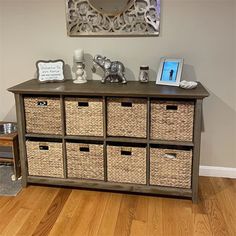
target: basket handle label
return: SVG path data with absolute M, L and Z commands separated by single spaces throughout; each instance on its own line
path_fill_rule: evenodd
M 178 110 L 178 106 L 176 105 L 166 105 L 166 110 L 176 110 L 174 111 Z
M 121 150 L 121 155 L 130 156 L 132 155 L 132 151 L 129 151 Z
M 165 158 L 174 159 L 178 156 L 177 155 L 176 153 L 165 153 L 163 157 Z
M 40 145 L 39 148 L 39 150 L 44 151 L 45 151 L 49 150 L 49 146 L 44 145 Z
M 132 102 L 121 102 L 121 106 L 124 107 L 132 107 Z
M 46 107 L 48 105 L 47 101 L 38 101 L 37 104 L 37 106 L 42 107 Z
M 80 152 L 89 152 L 89 150 L 90 152 L 89 147 L 80 147 Z
M 78 107 L 88 107 L 89 105 L 89 103 L 87 102 L 78 102 Z

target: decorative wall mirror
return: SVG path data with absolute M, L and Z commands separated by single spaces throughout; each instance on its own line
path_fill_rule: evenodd
M 160 0 L 66 0 L 67 26 L 67 31 L 69 36 L 104 36 L 121 35 L 127 36 L 131 35 L 136 36 L 141 36 L 150 35 L 158 36 L 160 27 Z

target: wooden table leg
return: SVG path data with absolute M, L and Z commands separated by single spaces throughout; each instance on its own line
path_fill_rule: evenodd
M 17 180 L 21 175 L 20 166 L 19 151 L 18 138 L 16 138 L 15 140 L 14 138 L 13 145 L 13 157 L 14 169 L 14 173 Z

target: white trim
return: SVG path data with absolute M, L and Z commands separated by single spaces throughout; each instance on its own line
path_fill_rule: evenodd
M 200 166 L 200 168 L 199 175 L 202 176 L 220 177 L 232 178 L 236 178 L 236 168 L 219 167 L 213 166 Z

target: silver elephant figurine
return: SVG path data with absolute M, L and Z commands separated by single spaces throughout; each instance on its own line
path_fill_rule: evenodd
M 95 66 L 96 65 L 97 65 L 103 69 L 104 73 L 104 75 L 101 82 L 104 83 L 107 81 L 110 81 L 111 83 L 120 82 L 124 84 L 128 83 L 124 75 L 125 69 L 124 65 L 120 62 L 118 61 L 114 61 L 114 62 L 107 58 L 100 55 L 96 55 L 93 60 Z

